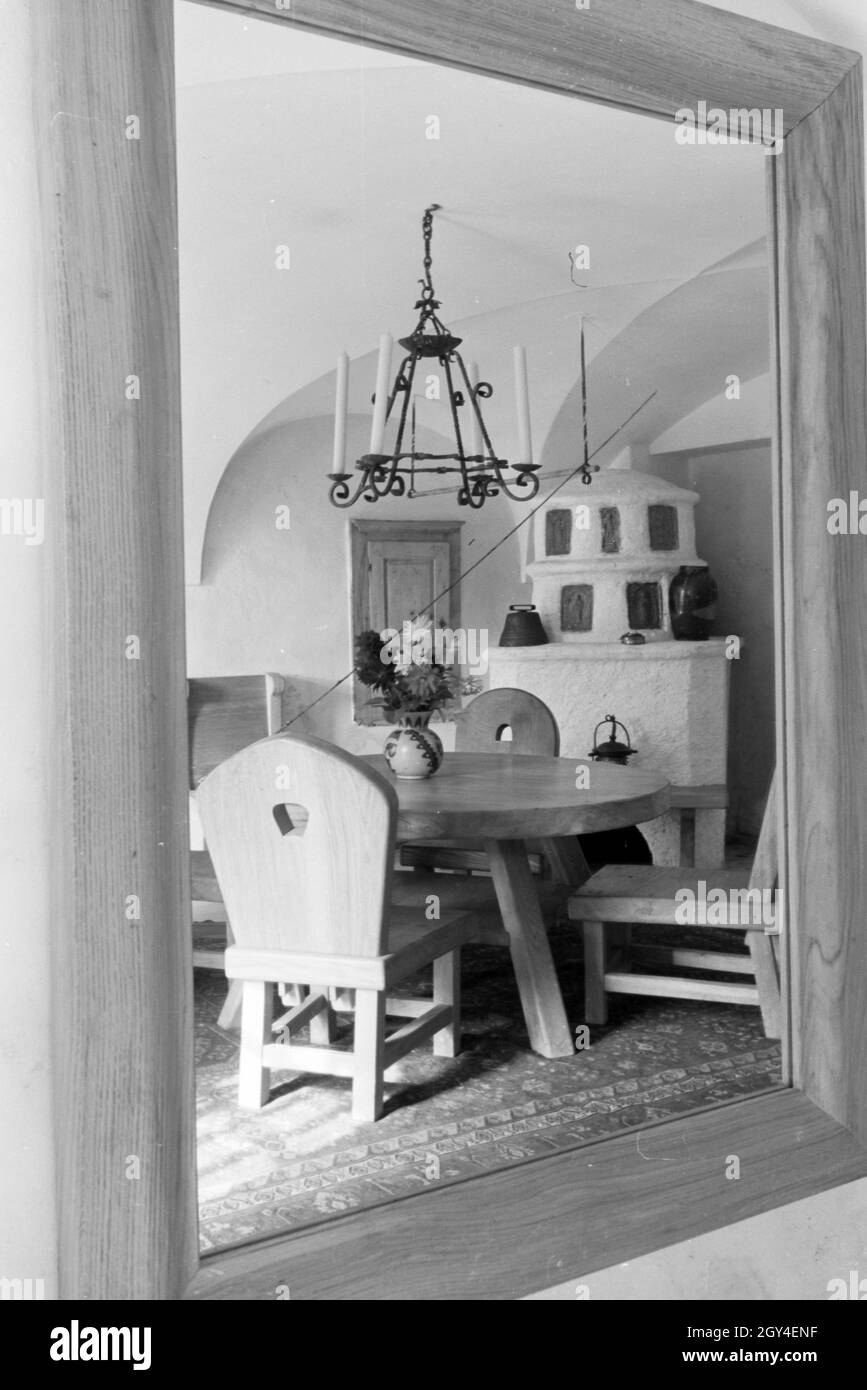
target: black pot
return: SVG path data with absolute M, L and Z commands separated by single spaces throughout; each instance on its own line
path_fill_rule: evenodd
M 510 607 L 499 641 L 499 647 L 520 647 L 547 644 L 548 640 L 541 618 L 533 604 L 515 604 Z
M 706 566 L 681 566 L 671 583 L 669 593 L 669 608 L 673 636 L 676 640 L 701 641 L 708 639 L 717 611 L 718 591 L 716 583 Z

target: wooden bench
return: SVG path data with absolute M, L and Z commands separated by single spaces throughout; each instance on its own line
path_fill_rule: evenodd
M 695 865 L 696 832 L 699 819 L 704 813 L 728 809 L 730 798 L 725 783 L 691 786 L 673 786 L 671 790 L 671 810 L 680 810 L 680 864 L 686 866 Z
M 688 926 L 701 930 L 703 924 L 683 922 L 684 901 L 677 896 L 685 890 L 693 893 L 693 902 L 719 888 L 731 904 L 730 894 L 761 893 L 774 890 L 777 880 L 776 819 L 776 778 L 772 782 L 752 870 L 715 870 L 706 872 L 641 865 L 610 865 L 597 872 L 569 898 L 569 918 L 582 923 L 584 943 L 585 1017 L 589 1024 L 604 1024 L 607 1020 L 607 994 L 620 993 L 707 1000 L 760 1006 L 766 1035 L 779 1038 L 781 1029 L 779 966 L 776 952 L 759 911 L 759 921 L 708 924 L 746 932 L 748 954 L 742 956 L 722 952 L 632 944 L 629 929 L 634 924 L 659 924 Z M 642 973 L 631 968 L 636 956 L 648 963 L 753 976 L 751 984 Z M 750 916 L 755 916 L 755 898 L 751 899 Z M 690 795 L 696 789 L 679 789 Z

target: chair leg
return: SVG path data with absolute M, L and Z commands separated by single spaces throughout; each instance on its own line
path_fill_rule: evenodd
M 460 1051 L 460 949 L 456 949 L 433 961 L 433 1003 L 450 1005 L 452 1009 L 452 1021 L 433 1036 L 433 1055 L 444 1057 L 456 1057 Z
M 288 1007 L 293 1007 L 302 1003 L 308 994 L 308 985 L 289 982 L 280 982 L 278 986 L 278 992 L 282 1003 Z
M 385 1012 L 386 996 L 384 991 L 356 988 L 354 1052 L 354 1067 L 352 1097 L 352 1116 L 355 1120 L 369 1122 L 377 1120 L 381 1114 L 383 1106 L 383 1073 L 385 1030 Z
M 695 867 L 695 859 L 697 816 L 695 808 L 683 807 L 680 812 L 680 867 Z
M 270 1069 L 262 1065 L 262 1046 L 271 1040 L 270 1033 L 273 1011 L 273 994 L 271 983 L 259 981 L 243 981 L 238 1099 L 240 1108 L 259 1109 L 267 1102 L 270 1088 Z
M 310 987 L 311 994 L 321 993 L 328 1002 L 326 1006 L 320 1013 L 310 1020 L 310 1041 L 313 1046 L 325 1046 L 334 1042 L 336 1038 L 336 1016 L 330 1001 L 329 986 L 313 983 Z
M 770 937 L 759 931 L 749 931 L 747 935 L 747 943 L 751 955 L 765 1034 L 769 1039 L 779 1039 L 782 1034 L 782 1027 L 779 972 Z
M 606 956 L 605 924 L 600 922 L 584 922 L 583 928 L 584 963 L 585 979 L 585 1022 L 594 1025 L 604 1025 L 607 1021 L 607 997 L 604 984 Z
M 242 982 L 238 980 L 230 980 L 228 992 L 218 1018 L 218 1026 L 227 1030 L 234 1029 L 238 1026 L 242 1003 Z

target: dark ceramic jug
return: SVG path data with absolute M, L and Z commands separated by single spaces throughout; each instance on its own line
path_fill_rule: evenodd
M 702 641 L 709 638 L 717 610 L 718 588 L 707 566 L 682 566 L 672 581 L 669 592 L 669 608 L 673 636 L 677 640 Z

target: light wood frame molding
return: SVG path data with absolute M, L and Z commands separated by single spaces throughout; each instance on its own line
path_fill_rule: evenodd
M 681 106 L 783 108 L 784 153 L 768 159 L 773 258 L 778 686 L 782 877 L 791 922 L 786 984 L 790 1002 L 792 1087 L 646 1130 L 639 1155 L 633 1134 L 457 1184 L 200 1261 L 197 1253 L 188 866 L 172 0 L 40 0 L 32 9 L 41 211 L 45 248 L 39 330 L 45 365 L 45 494 L 66 529 L 50 550 L 54 587 L 46 644 L 52 660 L 57 822 L 54 923 L 56 1118 L 61 1298 L 70 1299 L 276 1298 L 277 1284 L 289 1284 L 292 1298 L 511 1299 L 867 1173 L 867 1100 L 861 1071 L 867 1037 L 867 854 L 867 791 L 861 742 L 867 704 L 864 541 L 827 534 L 827 501 L 867 487 L 862 72 L 858 55 L 687 0 L 607 0 L 582 12 L 563 0 L 503 0 L 496 6 L 443 0 L 296 0 L 284 11 L 269 0 L 217 0 L 222 7 L 670 119 Z M 741 1181 L 724 1182 L 724 1158 L 741 1155 Z M 141 897 L 141 923 L 124 921 L 127 894 Z M 125 635 L 141 636 L 141 661 L 124 659 Z M 140 400 L 125 400 L 124 377 L 140 377 Z M 140 116 L 141 139 L 124 138 L 127 114 Z M 125 1157 L 140 1157 L 140 1180 L 125 1179 Z

